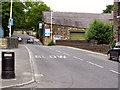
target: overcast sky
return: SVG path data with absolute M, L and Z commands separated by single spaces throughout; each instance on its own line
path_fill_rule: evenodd
M 78 12 L 93 13 L 101 13 L 103 12 L 101 11 L 106 9 L 106 5 L 112 5 L 114 0 L 41 0 L 54 11 L 67 12 Z

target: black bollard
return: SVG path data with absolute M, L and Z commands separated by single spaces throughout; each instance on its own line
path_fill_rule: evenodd
M 14 63 L 15 65 L 14 57 L 14 55 L 15 57 L 14 52 L 10 51 L 5 51 L 7 52 L 3 51 L 2 54 L 2 76 L 1 74 L 3 80 L 4 79 L 14 79 L 15 77 L 15 71 L 14 73 L 15 69 L 14 70 L 15 66 Z

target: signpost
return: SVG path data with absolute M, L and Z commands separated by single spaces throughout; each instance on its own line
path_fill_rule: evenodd
M 12 12 L 12 0 L 11 0 L 11 4 L 10 13 L 9 26 L 9 49 L 11 49 L 11 26 L 13 25 Z

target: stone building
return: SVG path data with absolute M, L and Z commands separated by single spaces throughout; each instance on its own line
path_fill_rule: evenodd
M 116 38 L 118 42 L 119 40 L 120 42 L 120 0 L 114 0 L 114 15 L 113 19 L 114 23 L 114 38 Z
M 103 21 L 106 23 L 111 23 L 113 20 L 113 14 L 101 14 L 85 13 L 80 13 L 64 12 L 53 12 L 52 17 L 52 22 L 53 40 L 56 35 L 57 35 L 61 36 L 60 40 L 85 40 L 85 32 L 88 27 L 89 29 L 89 24 L 95 19 Z M 51 41 L 51 37 L 50 36 L 46 36 L 44 35 L 45 33 L 45 29 L 50 29 L 51 27 L 51 12 L 43 12 L 42 22 L 43 26 L 42 25 L 42 30 L 40 30 L 40 39 L 43 44 L 46 45 Z

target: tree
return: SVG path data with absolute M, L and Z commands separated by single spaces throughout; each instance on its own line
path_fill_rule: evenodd
M 25 22 L 24 18 L 24 14 L 23 9 L 24 11 L 24 6 L 22 2 L 13 2 L 13 17 L 11 17 L 15 20 L 14 21 L 12 29 L 12 33 L 13 31 L 13 30 L 17 28 L 21 28 L 24 27 L 24 20 Z M 5 32 L 5 36 L 8 36 L 8 23 L 10 16 L 10 2 L 2 2 L 2 27 L 4 28 Z
M 27 27 L 26 29 L 29 30 L 29 29 L 32 29 L 35 28 L 36 32 L 37 32 L 37 35 L 36 36 L 38 38 L 38 29 L 39 29 L 39 23 L 41 23 L 42 22 L 42 13 L 43 11 L 52 11 L 50 10 L 50 7 L 47 6 L 46 4 L 43 3 L 40 3 L 40 2 L 34 2 L 30 4 L 30 3 L 25 4 L 28 5 L 27 7 L 29 6 L 29 8 L 27 9 L 28 10 L 28 12 L 26 12 L 27 18 L 26 18 L 26 27 Z M 30 5 L 30 6 L 29 5 Z
M 106 10 L 103 10 L 103 13 L 111 13 L 113 10 L 113 5 L 107 5 L 106 8 Z
M 95 19 L 90 25 L 90 26 L 86 32 L 86 40 L 97 40 L 99 44 L 109 44 L 111 42 L 113 34 L 112 26 L 109 24 L 108 23 L 106 24 L 103 22 Z
M 33 27 L 36 29 L 38 29 L 38 26 L 41 21 L 42 23 L 42 11 L 50 11 L 50 6 L 49 8 L 46 4 L 39 2 L 41 1 L 36 2 L 32 2 L 32 0 L 29 2 L 13 2 L 13 16 L 14 22 L 12 27 L 12 31 L 16 29 L 27 29 L 25 30 L 33 29 Z M 8 21 L 10 17 L 10 2 L 2 2 L 2 27 L 4 28 L 5 32 L 6 35 L 4 36 L 8 36 Z
M 29 13 L 29 16 L 28 16 L 28 25 L 31 26 L 31 28 L 34 27 L 35 29 L 38 29 L 38 25 L 39 25 L 39 23 L 41 23 L 42 22 L 42 13 L 43 11 L 52 11 L 50 10 L 50 7 L 47 6 L 47 5 L 42 3 L 41 4 L 38 3 L 38 4 L 36 5 L 36 3 L 34 3 L 35 5 L 32 6 L 28 13 Z M 38 5 L 38 6 L 37 6 Z

